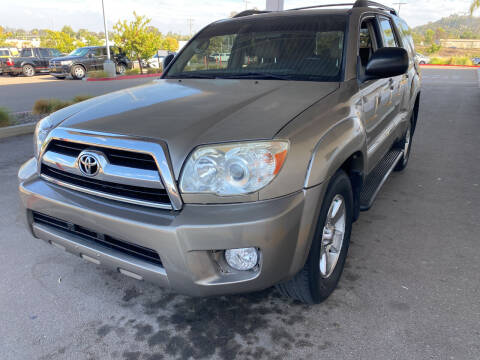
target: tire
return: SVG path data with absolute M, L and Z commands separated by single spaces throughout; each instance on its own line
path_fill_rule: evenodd
M 116 70 L 117 74 L 121 75 L 125 74 L 126 70 L 126 65 L 122 63 L 120 63 L 116 65 Z
M 404 150 L 404 154 L 401 160 L 397 164 L 394 171 L 398 172 L 402 171 L 407 167 L 409 160 L 411 152 L 413 139 L 413 133 L 412 128 L 415 118 L 415 110 L 410 122 L 403 138 L 398 144 L 397 147 Z
M 61 79 L 62 80 L 66 78 L 65 76 L 53 76 L 57 79 Z
M 331 179 L 321 206 L 316 232 L 311 246 L 308 258 L 302 270 L 287 282 L 277 285 L 277 289 L 284 295 L 308 304 L 318 304 L 327 299 L 335 289 L 342 274 L 349 247 L 353 216 L 353 193 L 350 179 L 343 170 L 339 170 Z M 339 235 L 342 229 L 335 226 L 333 230 L 330 224 L 337 222 L 327 221 L 332 213 L 341 215 L 344 220 L 343 233 L 343 240 L 340 245 Z M 330 261 L 330 268 L 323 259 L 330 259 L 330 256 L 336 257 L 336 261 Z M 331 245 L 324 246 L 331 240 Z M 338 252 L 333 251 L 336 245 Z M 343 205 L 337 201 L 343 201 Z
M 420 61 L 419 63 L 420 65 L 424 65 L 427 63 L 424 61 Z
M 23 75 L 27 77 L 31 77 L 35 75 L 35 70 L 33 66 L 29 64 L 27 64 L 22 67 L 22 71 Z
M 85 68 L 81 65 L 74 65 L 71 70 L 72 77 L 77 80 L 80 80 L 84 78 L 86 74 L 86 72 Z

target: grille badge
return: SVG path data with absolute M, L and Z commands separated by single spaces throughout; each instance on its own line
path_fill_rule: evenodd
M 89 151 L 82 151 L 79 156 L 77 161 L 80 172 L 84 175 L 89 177 L 93 177 L 97 175 L 101 169 L 101 163 L 99 159 L 97 154 Z

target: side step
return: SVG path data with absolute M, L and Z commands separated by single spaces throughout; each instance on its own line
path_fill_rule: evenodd
M 397 164 L 402 158 L 403 154 L 403 150 L 399 149 L 392 149 L 380 162 L 365 179 L 360 196 L 360 211 L 366 211 L 370 209 L 378 193 Z

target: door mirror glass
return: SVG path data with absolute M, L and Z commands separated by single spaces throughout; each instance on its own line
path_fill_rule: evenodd
M 392 47 L 386 47 L 377 50 L 372 56 L 366 67 L 364 80 L 387 78 L 404 74 L 408 71 L 409 61 L 408 54 L 406 50 L 402 48 Z
M 171 63 L 175 56 L 174 54 L 170 54 L 166 56 L 163 62 L 163 69 L 166 69 L 170 63 Z

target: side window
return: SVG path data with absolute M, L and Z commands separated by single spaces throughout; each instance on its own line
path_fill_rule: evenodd
M 103 50 L 105 49 L 100 48 L 96 48 L 91 51 L 95 57 L 101 57 L 103 54 Z
M 394 32 L 389 19 L 384 17 L 379 17 L 379 20 L 380 28 L 383 40 L 383 47 L 398 47 L 399 44 L 396 41 Z
M 40 56 L 43 57 L 49 57 L 51 56 L 50 53 L 49 49 L 39 49 Z
M 21 53 L 21 57 L 33 57 L 32 50 L 33 49 L 23 49 Z
M 369 18 L 362 21 L 360 31 L 359 46 L 359 50 L 358 54 L 359 58 L 361 75 L 363 74 L 368 63 L 371 57 L 376 50 L 381 47 L 378 41 L 376 27 L 376 23 L 373 18 Z

